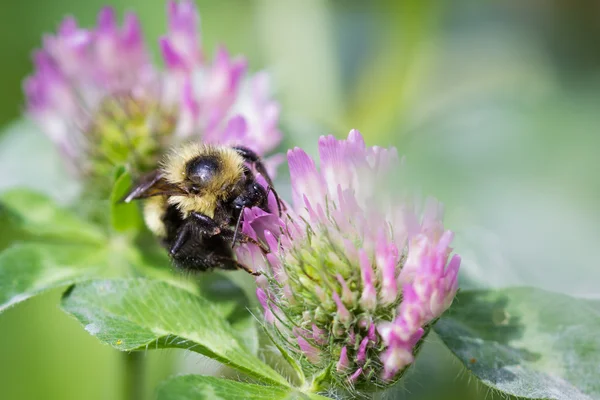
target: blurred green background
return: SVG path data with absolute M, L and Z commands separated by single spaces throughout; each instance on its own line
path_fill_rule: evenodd
M 579 296 L 599 297 L 600 267 L 597 256 L 600 232 L 600 2 L 580 0 L 422 1 L 241 1 L 200 1 L 204 48 L 209 55 L 220 42 L 235 54 L 246 54 L 252 70 L 267 69 L 273 74 L 277 97 L 283 105 L 282 125 L 286 137 L 284 146 L 301 145 L 314 154 L 318 135 L 330 133 L 343 137 L 352 127 L 362 131 L 370 145 L 394 145 L 405 155 L 417 188 L 425 195 L 433 195 L 446 204 L 446 225 L 457 233 L 455 248 L 463 256 L 462 287 L 483 286 L 531 285 Z M 166 27 L 163 1 L 19 0 L 0 4 L 0 49 L 4 56 L 0 68 L 0 124 L 6 126 L 0 147 L 0 187 L 27 185 L 45 190 L 64 200 L 73 192 L 47 140 L 25 123 L 14 124 L 24 108 L 20 82 L 31 71 L 30 54 L 40 43 L 42 33 L 54 31 L 64 14 L 73 14 L 84 26 L 90 26 L 103 3 L 138 13 L 149 41 L 153 44 Z M 6 311 L 0 318 L 0 387 L 3 399 L 113 399 L 120 393 L 120 355 L 97 342 L 57 308 L 60 292 L 53 292 Z M 402 385 L 382 398 L 441 399 L 491 399 L 496 397 L 470 380 L 432 336 L 417 366 Z M 176 369 L 194 370 L 208 363 L 177 351 L 148 354 L 150 386 Z

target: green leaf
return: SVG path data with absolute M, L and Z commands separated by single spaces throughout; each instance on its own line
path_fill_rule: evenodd
M 46 241 L 65 241 L 71 243 L 100 244 L 106 242 L 106 238 L 102 231 L 95 226 L 79 218 L 67 210 L 61 208 L 46 196 L 27 189 L 15 189 L 0 194 L 0 219 L 3 225 L 0 241 L 5 245 L 16 238 L 26 237 Z
M 530 399 L 582 400 L 600 397 L 600 301 L 585 300 L 532 288 L 512 288 L 500 290 L 462 291 L 456 298 L 449 312 L 435 325 L 435 331 L 469 371 L 489 387 L 508 394 Z
M 208 274 L 204 274 L 198 277 L 198 286 L 201 296 L 214 303 L 234 329 L 236 336 L 245 347 L 250 350 L 252 354 L 257 354 L 259 345 L 258 340 L 258 332 L 256 324 L 256 319 L 249 310 L 250 300 L 246 295 L 242 288 L 231 279 L 232 272 L 223 273 L 217 272 Z
M 210 400 L 229 399 L 266 400 L 280 400 L 298 398 L 298 394 L 293 394 L 293 389 L 289 388 L 259 385 L 239 382 L 207 376 L 193 375 L 187 375 L 170 379 L 159 386 L 157 397 L 158 400 L 166 400 L 205 399 Z
M 85 326 L 86 330 L 103 342 L 123 351 L 139 350 L 153 348 L 182 348 L 198 352 L 221 362 L 260 380 L 274 384 L 288 386 L 287 381 L 280 375 L 253 355 L 249 350 L 240 343 L 233 328 L 222 316 L 220 311 L 215 305 L 204 298 L 164 282 L 144 279 L 131 279 L 127 280 L 113 280 L 91 281 L 77 285 L 66 293 L 62 301 L 62 308 L 72 314 Z
M 161 384 L 157 391 L 157 400 L 167 400 L 206 399 L 210 400 L 229 399 L 265 400 L 302 399 L 324 400 L 329 398 L 312 393 L 302 393 L 290 388 L 286 388 L 270 386 L 264 386 L 240 382 L 208 376 L 192 375 L 185 375 L 169 379 Z
M 79 280 L 84 279 L 94 273 L 95 268 L 103 257 L 101 253 L 88 246 L 56 244 L 42 244 L 22 243 L 13 246 L 4 251 L 0 256 L 0 312 L 39 293 L 56 287 L 69 285 Z
M 122 165 L 115 170 L 115 181 L 110 198 L 110 204 L 111 224 L 116 231 L 120 232 L 139 229 L 142 225 L 142 219 L 140 214 L 139 205 L 136 203 L 125 203 L 121 201 L 130 189 L 132 184 L 132 179 L 130 174 Z
M 2 127 L 0 142 L 0 190 L 4 191 L 8 188 L 21 187 L 26 186 L 31 189 L 49 195 L 55 199 L 59 199 L 63 202 L 68 202 L 74 200 L 80 190 L 80 183 L 70 175 L 65 166 L 65 162 L 56 150 L 48 136 L 42 133 L 37 125 L 29 119 L 23 118 Z

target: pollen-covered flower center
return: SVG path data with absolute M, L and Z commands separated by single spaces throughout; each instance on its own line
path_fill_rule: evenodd
M 89 154 L 90 163 L 88 173 L 93 176 L 105 176 L 110 173 L 115 166 L 127 164 L 137 171 L 144 172 L 156 167 L 161 150 L 165 148 L 169 138 L 173 134 L 177 120 L 175 110 L 169 110 L 154 101 L 135 99 L 129 95 L 119 95 L 105 99 L 101 104 L 93 117 L 90 125 L 86 132 L 89 142 L 87 147 Z

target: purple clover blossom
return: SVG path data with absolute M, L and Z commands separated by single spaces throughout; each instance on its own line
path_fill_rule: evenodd
M 266 242 L 272 252 L 264 256 L 255 246 L 238 248 L 238 256 L 247 263 L 262 268 L 264 275 L 258 278 L 257 294 L 265 312 L 265 320 L 285 349 L 298 358 L 303 369 L 317 381 L 327 380 L 343 387 L 381 387 L 395 382 L 412 363 L 421 343 L 435 321 L 450 305 L 457 291 L 457 275 L 461 257 L 451 254 L 450 244 L 453 234 L 442 227 L 442 207 L 435 200 L 428 200 L 422 213 L 404 196 L 396 196 L 383 188 L 397 181 L 403 167 L 395 150 L 366 146 L 360 133 L 354 129 L 344 141 L 330 136 L 319 139 L 320 169 L 303 150 L 297 148 L 288 152 L 293 194 L 293 207 L 288 206 L 287 215 L 281 218 L 258 209 L 245 210 L 243 232 Z
M 243 144 L 262 155 L 274 149 L 282 139 L 277 127 L 280 106 L 271 98 L 268 78 L 264 72 L 248 77 L 244 58 L 231 58 L 225 48 L 218 48 L 214 60 L 206 60 L 201 47 L 199 29 L 199 15 L 192 0 L 171 1 L 167 5 L 168 33 L 159 40 L 165 68 L 161 69 L 151 63 L 138 20 L 134 14 L 126 14 L 122 25 L 118 24 L 114 11 L 107 7 L 99 13 L 97 26 L 91 29 L 80 28 L 74 18 L 68 17 L 62 22 L 56 34 L 44 36 L 43 47 L 34 54 L 35 72 L 24 81 L 28 113 L 56 145 L 74 171 L 79 171 L 86 175 L 104 176 L 115 165 L 128 163 L 139 170 L 154 168 L 165 149 L 183 140 L 196 139 L 219 144 Z

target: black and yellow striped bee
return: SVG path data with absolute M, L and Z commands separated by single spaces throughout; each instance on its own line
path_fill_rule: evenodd
M 141 179 L 124 199 L 125 203 L 137 199 L 145 199 L 144 218 L 147 226 L 162 241 L 176 267 L 190 271 L 204 271 L 216 268 L 231 270 L 241 268 L 254 275 L 260 274 L 235 260 L 233 248 L 237 243 L 254 243 L 266 252 L 265 246 L 239 231 L 244 208 L 257 206 L 268 212 L 268 193 L 273 192 L 281 214 L 281 204 L 264 165 L 256 153 L 244 147 L 231 147 L 205 144 L 191 143 L 174 150 L 166 157 L 159 168 Z M 255 172 L 260 173 L 268 184 L 266 189 L 256 181 Z

